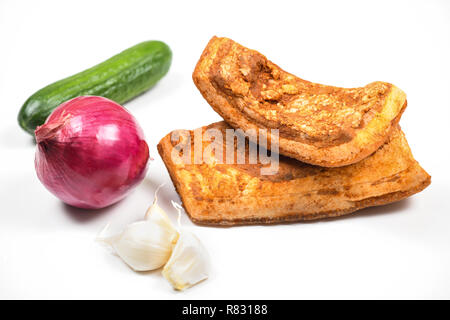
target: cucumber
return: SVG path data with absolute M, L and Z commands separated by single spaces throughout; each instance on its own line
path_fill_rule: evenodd
M 133 98 L 154 86 L 168 71 L 171 64 L 172 56 L 171 49 L 162 41 L 147 41 L 138 44 L 91 68 L 69 77 L 53 83 L 41 89 L 28 98 L 21 108 L 18 117 L 18 122 L 23 129 L 33 135 L 36 127 L 43 124 L 54 109 L 64 102 L 75 97 L 85 95 L 93 95 L 106 97 L 121 104 Z

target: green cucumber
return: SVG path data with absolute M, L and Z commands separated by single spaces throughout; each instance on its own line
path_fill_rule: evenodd
M 34 134 L 36 127 L 43 124 L 54 109 L 64 102 L 75 97 L 85 95 L 93 95 L 106 97 L 121 104 L 133 98 L 154 86 L 168 71 L 171 64 L 172 56 L 171 49 L 162 41 L 147 41 L 138 44 L 91 68 L 69 77 L 53 83 L 41 89 L 28 98 L 19 112 L 18 121 L 21 127 L 30 134 Z

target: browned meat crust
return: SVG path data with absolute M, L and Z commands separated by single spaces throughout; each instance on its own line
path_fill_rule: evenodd
M 261 164 L 215 164 L 215 154 L 204 152 L 209 143 L 204 141 L 201 149 L 204 153 L 203 164 L 186 164 L 174 162 L 171 155 L 176 143 L 171 141 L 170 134 L 164 137 L 158 145 L 158 150 L 168 170 L 172 180 L 192 221 L 200 224 L 217 225 L 267 224 L 334 217 L 350 213 L 366 207 L 382 205 L 403 199 L 426 188 L 430 184 L 431 178 L 412 156 L 410 149 L 402 131 L 396 126 L 387 142 L 371 156 L 355 164 L 337 168 L 326 168 L 310 165 L 285 157 L 280 157 L 279 169 L 276 174 L 268 176 L 260 175 L 260 169 L 265 166 Z M 229 127 L 224 121 L 202 128 L 202 131 L 213 128 L 222 132 Z M 191 136 L 193 131 L 188 131 Z
M 208 44 L 200 58 L 193 74 L 193 80 L 203 96 L 208 102 L 231 126 L 245 130 L 252 129 L 280 129 L 280 153 L 307 163 L 328 167 L 338 167 L 358 162 L 376 151 L 388 138 L 393 128 L 397 124 L 406 105 L 406 95 L 394 85 L 384 82 L 374 82 L 363 87 L 347 89 L 313 83 L 304 80 L 284 71 L 258 52 L 244 47 L 229 39 L 213 37 Z M 266 139 L 265 134 L 260 131 L 262 138 Z

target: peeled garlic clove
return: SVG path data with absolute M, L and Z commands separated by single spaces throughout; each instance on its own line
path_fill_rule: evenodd
M 163 269 L 162 274 L 172 285 L 176 290 L 183 290 L 207 278 L 208 278 L 210 266 L 209 263 L 209 255 L 201 242 L 194 234 L 183 230 L 181 233 L 169 260 Z

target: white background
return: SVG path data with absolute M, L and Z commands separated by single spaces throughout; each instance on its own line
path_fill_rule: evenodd
M 450 176 L 449 172 L 450 76 L 450 1 L 312 1 L 308 2 L 262 1 L 106 1 L 0 1 L 0 298 L 103 298 L 174 299 L 221 298 L 225 299 L 356 298 L 450 298 Z M 198 235 L 210 252 L 213 268 L 210 279 L 184 292 L 175 292 L 157 271 L 139 274 L 132 271 L 119 259 L 94 242 L 95 235 L 108 221 L 118 228 L 141 218 L 152 201 L 154 188 L 165 181 L 166 186 L 161 193 L 161 203 L 174 221 L 177 215 L 169 206 L 170 199 L 178 199 L 156 149 L 158 141 L 173 129 L 192 129 L 221 119 L 205 102 L 191 80 L 191 73 L 204 47 L 213 35 L 226 36 L 261 52 L 285 69 L 307 80 L 346 87 L 360 86 L 376 80 L 393 82 L 408 94 L 408 107 L 401 121 L 415 157 L 432 176 L 431 187 L 407 200 L 382 207 L 363 210 L 352 216 L 326 221 L 285 225 L 218 228 L 196 226 L 184 215 L 181 222 Z M 63 205 L 40 184 L 34 172 L 34 145 L 31 137 L 20 129 L 16 120 L 19 109 L 28 96 L 45 85 L 90 67 L 139 42 L 153 39 L 164 40 L 174 52 L 171 71 L 154 89 L 125 105 L 138 119 L 145 132 L 153 158 L 147 178 L 129 197 L 115 206 L 96 212 L 88 212 Z

